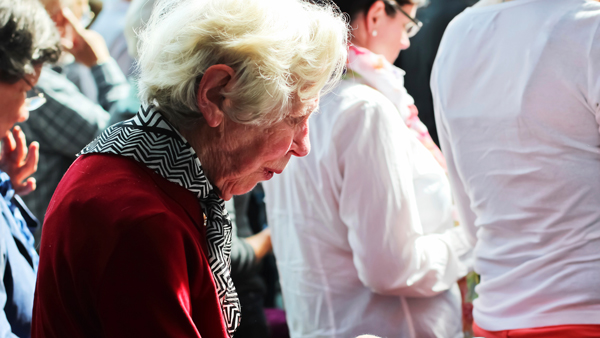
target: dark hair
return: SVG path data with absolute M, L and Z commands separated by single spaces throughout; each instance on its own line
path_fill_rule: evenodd
M 41 3 L 37 0 L 0 0 L 0 82 L 14 83 L 20 80 L 24 75 L 33 73 L 34 66 L 47 62 L 56 62 L 60 54 L 60 37 L 53 22 L 46 12 Z
M 350 20 L 355 19 L 356 15 L 360 13 L 367 13 L 371 7 L 375 2 L 380 0 L 333 0 L 337 5 L 341 11 L 350 15 Z M 401 6 L 414 4 L 420 1 L 402 0 L 383 0 L 385 6 L 385 10 L 388 16 L 393 17 L 395 16 L 397 11 L 394 7 L 390 2 L 394 2 Z

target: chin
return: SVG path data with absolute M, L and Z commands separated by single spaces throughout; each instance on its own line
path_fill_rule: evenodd
M 243 195 L 251 191 L 259 182 L 257 181 L 251 184 L 248 183 L 235 186 L 231 189 L 228 191 L 224 191 L 226 192 L 221 191 L 218 193 L 219 197 L 226 201 L 229 201 L 233 196 L 238 195 Z
M 17 123 L 21 123 L 27 121 L 29 117 L 29 112 L 25 107 L 24 105 L 20 108 L 19 113 L 19 114 L 17 118 L 12 125 L 11 128 Z

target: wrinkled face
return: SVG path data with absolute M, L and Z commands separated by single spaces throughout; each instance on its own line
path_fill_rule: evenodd
M 2 109 L 0 112 L 0 137 L 4 136 L 17 122 L 25 122 L 29 116 L 29 112 L 26 108 L 25 104 L 25 100 L 27 96 L 27 91 L 32 89 L 28 83 L 22 79 L 13 84 L 8 84 L 0 81 L 0 106 Z M 35 67 L 35 75 L 26 75 L 27 80 L 31 85 L 35 85 L 38 81 L 41 70 L 41 65 Z
M 202 164 L 209 179 L 220 191 L 221 198 L 228 200 L 234 195 L 241 195 L 251 190 L 257 183 L 271 179 L 274 174 L 280 174 L 284 169 L 292 156 L 302 157 L 307 155 L 310 150 L 308 119 L 310 115 L 318 106 L 318 98 L 308 103 L 297 105 L 289 115 L 283 120 L 267 126 L 241 125 L 226 118 L 222 139 L 219 143 L 219 150 L 210 156 L 210 161 Z
M 395 17 L 391 17 L 387 15 L 382 16 L 380 21 L 377 26 L 377 36 L 369 36 L 369 40 L 366 48 L 377 54 L 383 55 L 390 63 L 394 63 L 398 56 L 401 50 L 404 50 L 410 47 L 410 41 L 407 33 L 406 26 L 412 22 L 408 17 L 397 10 Z M 401 7 L 407 14 L 414 18 L 416 14 L 417 9 L 416 5 L 405 5 Z

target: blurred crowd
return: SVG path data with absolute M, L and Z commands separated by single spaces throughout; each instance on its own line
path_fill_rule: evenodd
M 589 0 L 0 0 L 0 211 L 0 308 L 0 338 L 95 337 L 323 338 L 328 337 L 600 337 L 600 179 L 600 3 Z

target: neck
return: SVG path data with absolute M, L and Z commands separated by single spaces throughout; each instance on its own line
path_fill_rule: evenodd
M 202 166 L 203 171 L 206 178 L 211 184 L 216 193 L 222 198 L 227 197 L 222 194 L 221 189 L 224 184 L 223 178 L 231 174 L 226 169 L 236 168 L 236 163 L 230 163 L 226 145 L 228 142 L 223 131 L 223 125 L 212 129 L 207 123 L 200 122 L 192 128 L 180 128 L 179 131 L 183 135 L 193 148 Z
M 179 131 L 189 143 L 194 150 L 202 166 L 205 175 L 210 182 L 214 185 L 214 181 L 210 178 L 214 176 L 211 172 L 211 168 L 210 163 L 212 162 L 211 155 L 213 153 L 211 146 L 210 138 L 216 136 L 212 134 L 214 128 L 210 128 L 206 123 L 198 123 L 194 128 L 180 128 Z
M 353 28 L 351 42 L 354 45 L 358 47 L 366 48 L 369 33 L 367 31 L 365 21 L 366 19 L 363 13 L 358 13 L 351 23 L 351 27 Z

